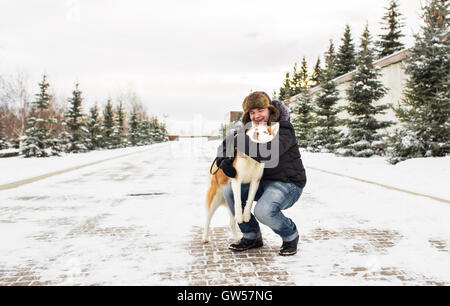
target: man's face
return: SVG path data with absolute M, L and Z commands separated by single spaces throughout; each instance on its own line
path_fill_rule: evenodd
M 270 113 L 268 108 L 262 108 L 264 109 L 256 108 L 255 109 L 251 109 L 249 112 L 250 120 L 256 124 L 261 124 L 266 123 L 268 122 Z

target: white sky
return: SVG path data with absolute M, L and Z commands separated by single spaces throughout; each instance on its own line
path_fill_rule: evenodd
M 114 97 L 122 90 L 132 86 L 146 105 L 148 112 L 162 118 L 163 114 L 169 115 L 166 121 L 171 132 L 194 130 L 193 120 L 197 120 L 197 128 L 208 131 L 222 121 L 228 110 L 241 110 L 242 99 L 252 90 L 263 90 L 270 94 L 281 86 L 285 73 L 292 70 L 293 64 L 305 56 L 310 66 L 326 51 L 330 38 L 339 46 L 346 22 L 352 27 L 353 40 L 357 43 L 367 20 L 374 39 L 380 31 L 380 22 L 389 0 L 317 0 L 313 1 L 285 0 L 270 1 L 264 0 L 179 0 L 152 1 L 128 0 L 22 0 L 8 1 L 0 1 L 0 75 L 10 75 L 19 70 L 28 74 L 32 91 L 37 91 L 37 83 L 44 72 L 48 74 L 54 93 L 64 98 L 69 96 L 77 80 L 85 96 L 85 109 L 97 101 L 102 106 L 108 97 Z M 419 16 L 421 0 L 399 0 L 400 8 L 406 21 L 404 42 L 411 46 L 411 36 L 418 31 L 421 21 Z

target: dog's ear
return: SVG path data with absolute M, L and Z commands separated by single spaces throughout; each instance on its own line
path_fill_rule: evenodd
M 272 128 L 269 124 L 267 127 L 267 129 L 270 135 L 272 135 Z

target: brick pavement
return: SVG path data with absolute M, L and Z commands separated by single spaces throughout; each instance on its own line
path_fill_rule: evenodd
M 224 227 L 214 227 L 211 232 L 211 243 L 205 244 L 201 241 L 202 227 L 193 227 L 193 239 L 184 245 L 187 255 L 191 255 L 195 260 L 184 269 L 169 270 L 156 273 L 160 278 L 163 284 L 182 281 L 189 285 L 245 285 L 250 286 L 265 285 L 269 286 L 290 285 L 296 285 L 289 278 L 289 274 L 283 269 L 274 264 L 274 257 L 278 255 L 278 250 L 265 244 L 262 248 L 242 253 L 235 253 L 228 250 L 228 229 Z M 59 279 L 52 281 L 40 281 L 40 274 L 47 268 L 30 263 L 14 267 L 0 267 L 0 286 L 35 286 L 56 285 L 63 280 Z M 92 229 L 87 229 L 83 234 L 93 234 Z M 102 234 L 109 235 L 109 233 L 95 231 L 96 235 Z M 88 270 L 78 272 L 88 274 Z M 53 239 L 49 235 L 48 239 Z
M 295 256 L 288 258 L 288 264 L 280 264 L 278 250 L 271 241 L 264 240 L 264 247 L 240 253 L 231 252 L 228 248 L 230 242 L 227 227 L 212 227 L 211 232 L 211 241 L 206 244 L 202 242 L 202 227 L 194 226 L 192 232 L 192 239 L 184 244 L 186 256 L 190 255 L 194 259 L 183 268 L 169 269 L 155 273 L 160 280 L 162 284 L 184 283 L 188 285 L 197 285 L 230 286 L 236 285 L 257 286 L 285 286 L 296 285 L 295 278 L 295 273 L 316 274 L 317 263 L 303 262 L 301 252 Z M 311 244 L 332 239 L 345 239 L 351 242 L 352 246 L 348 252 L 353 253 L 366 254 L 370 251 L 384 254 L 401 239 L 401 235 L 397 232 L 373 229 L 366 230 L 347 228 L 340 231 L 334 231 L 318 228 L 302 237 L 302 245 Z M 355 278 L 364 281 L 385 281 L 406 284 L 441 285 L 449 285 L 444 281 L 435 280 L 419 274 L 409 272 L 393 266 L 380 266 L 374 270 L 369 266 L 360 266 L 356 265 L 350 268 L 334 264 L 329 271 L 329 277 Z M 42 281 L 40 276 L 47 268 L 43 265 L 37 265 L 31 260 L 18 266 L 6 267 L 0 265 L 0 286 L 37 286 L 56 285 L 65 280 L 59 279 Z M 91 225 L 78 234 L 87 235 L 106 235 L 117 234 L 116 229 L 113 234 L 105 230 L 94 230 Z M 449 252 L 444 241 L 430 239 L 429 244 L 440 252 Z M 122 239 L 129 239 L 128 230 L 118 230 L 122 234 L 115 236 Z M 81 277 L 89 274 L 90 270 L 86 268 L 77 272 Z M 43 237 L 34 238 L 49 241 L 55 238 L 50 235 Z M 96 282 L 82 285 L 102 285 Z M 298 268 L 287 271 L 285 267 L 293 267 Z M 71 237 L 76 234 L 72 231 Z
M 41 286 L 50 285 L 51 282 L 47 281 L 40 281 L 39 271 L 36 271 L 37 267 L 30 263 L 29 265 L 25 266 L 22 265 L 17 267 L 0 267 L 0 286 Z
M 199 227 L 194 227 L 194 239 L 186 245 L 190 254 L 196 258 L 194 263 L 182 273 L 185 277 L 189 277 L 189 285 L 246 285 L 250 286 L 259 285 L 269 286 L 292 285 L 296 285 L 290 280 L 288 272 L 285 269 L 281 268 L 274 262 L 275 256 L 278 256 L 278 248 L 271 245 L 264 240 L 264 247 L 243 252 L 233 252 L 228 249 L 229 242 L 227 227 L 216 227 L 211 230 L 211 242 L 204 244 L 201 239 L 203 229 Z

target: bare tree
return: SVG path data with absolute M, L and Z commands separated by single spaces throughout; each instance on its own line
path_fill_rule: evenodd
M 18 139 L 24 135 L 27 128 L 27 123 L 28 119 L 33 113 L 32 102 L 36 97 L 30 94 L 29 89 L 29 78 L 27 73 L 23 71 L 19 71 L 13 75 L 0 77 L 0 114 L 1 124 L 3 127 L 2 136 L 5 136 L 11 140 Z M 65 97 L 58 97 L 51 93 L 52 97 L 48 110 L 39 115 L 44 119 L 53 118 L 58 119 L 51 123 L 49 128 L 61 132 L 64 128 L 62 124 L 64 118 L 65 108 Z
M 142 102 L 142 101 L 133 85 L 133 84 L 130 83 L 125 89 L 120 89 L 117 94 L 117 100 L 123 102 L 123 105 L 127 113 L 137 113 L 138 115 L 143 117 L 147 112 L 146 108 Z
M 5 134 L 11 138 L 19 138 L 25 134 L 27 119 L 30 108 L 30 95 L 28 90 L 29 78 L 27 73 L 23 71 L 19 71 L 10 77 L 3 77 L 0 83 L 0 107 L 4 115 Z

